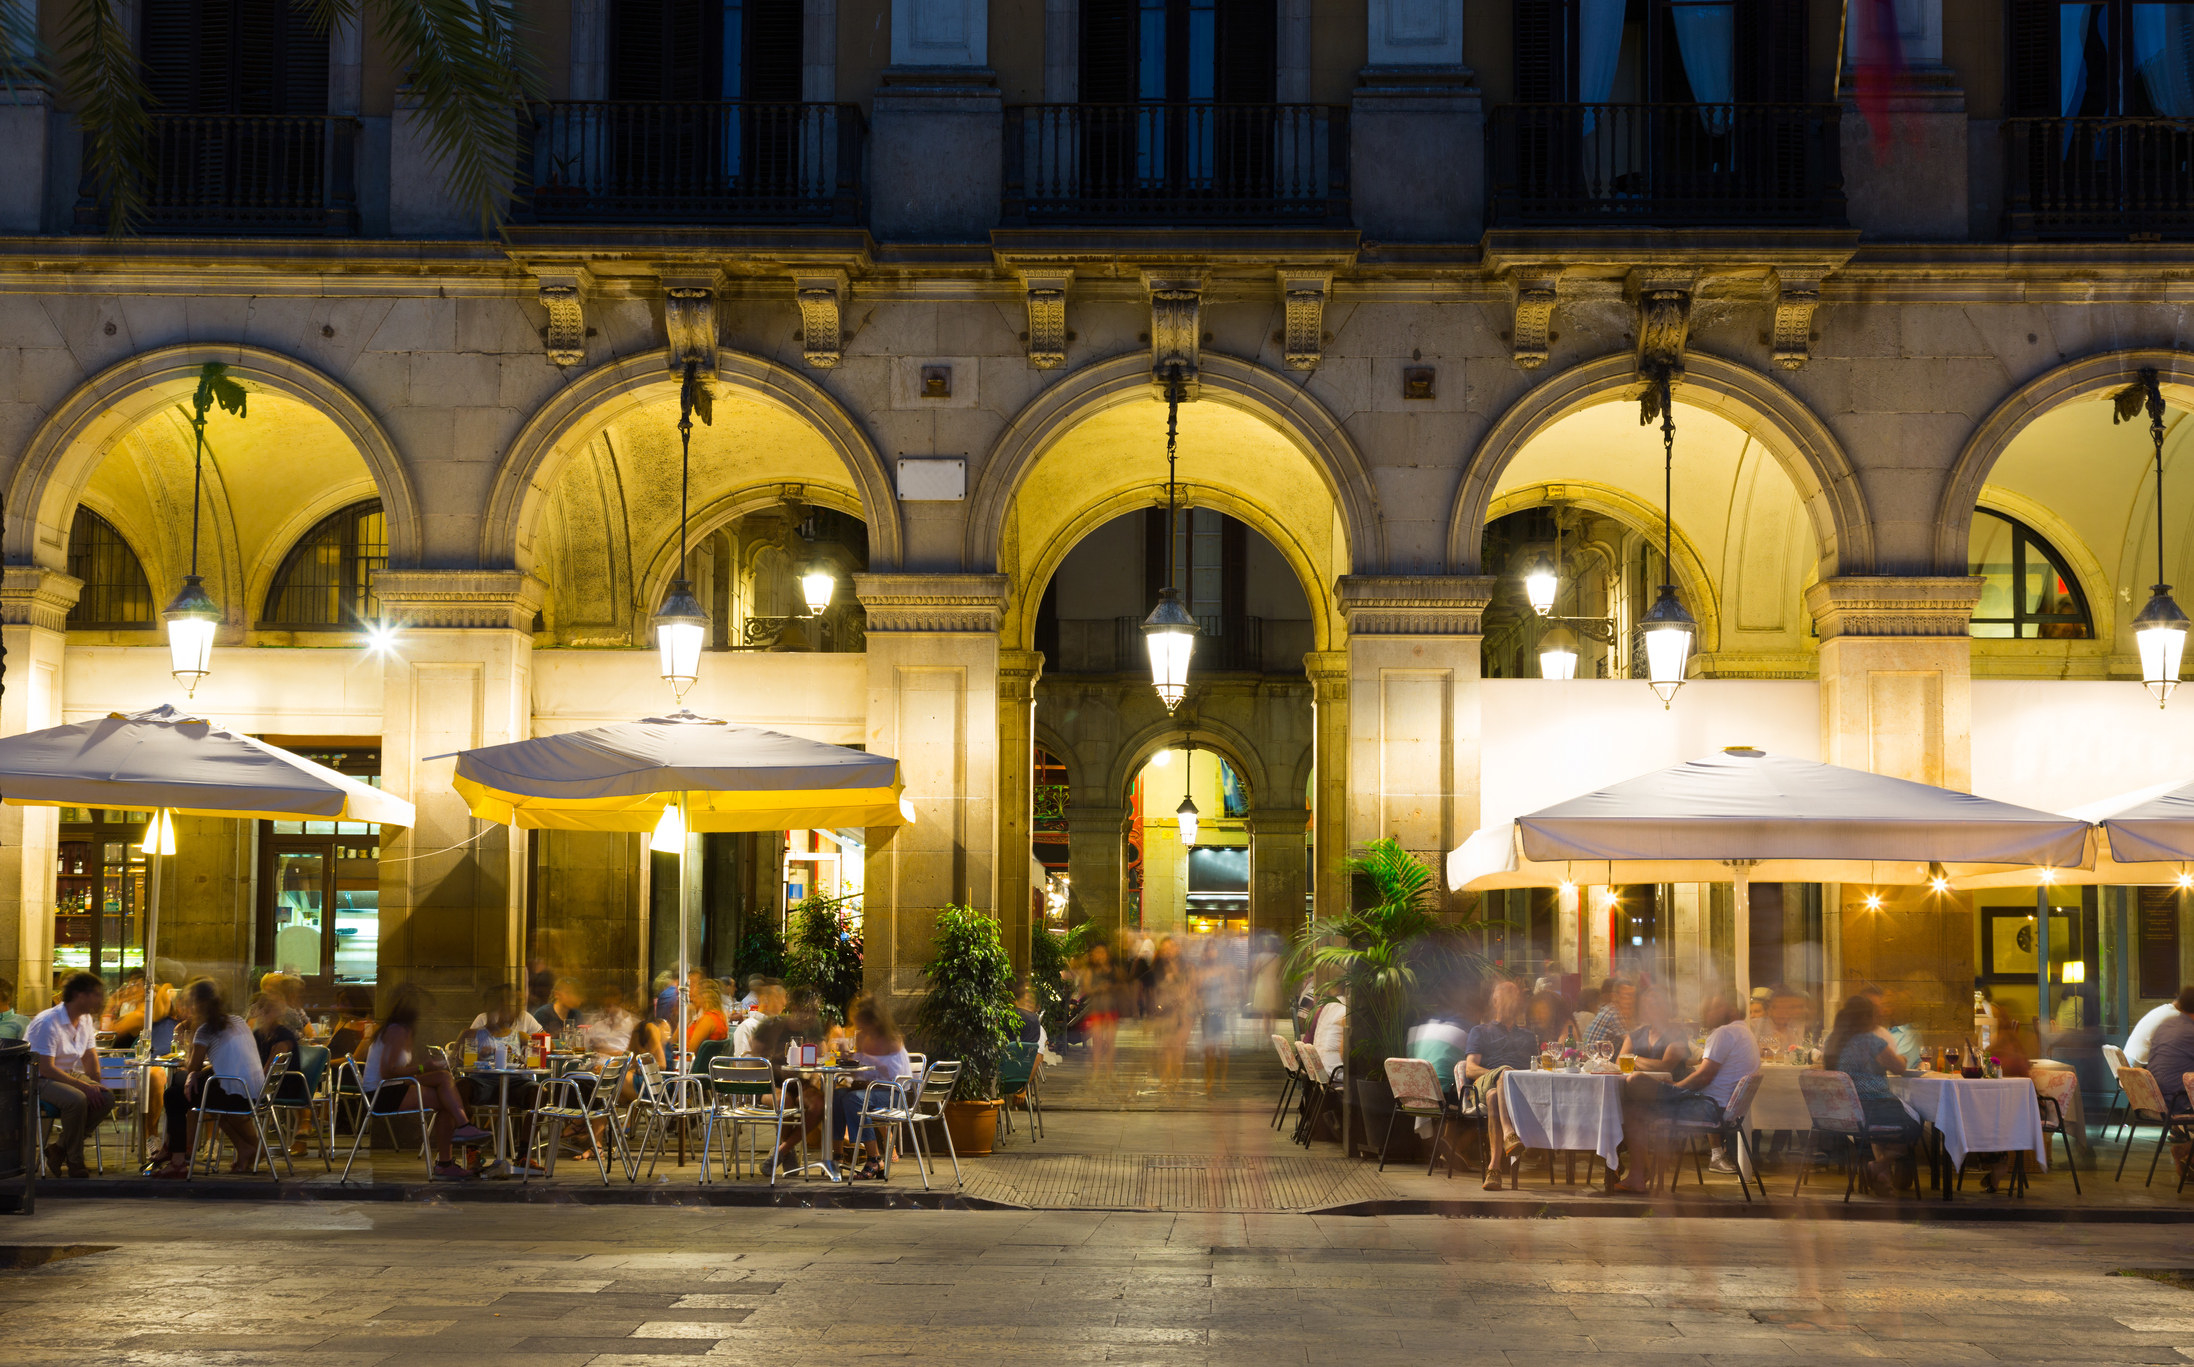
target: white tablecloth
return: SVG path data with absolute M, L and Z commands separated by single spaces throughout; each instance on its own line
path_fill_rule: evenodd
M 2048 1168 L 2048 1152 L 2033 1084 L 2028 1078 L 1963 1078 L 1934 1073 L 1889 1079 L 1891 1087 L 1913 1113 L 1935 1126 L 1940 1133 L 1951 1162 L 1961 1165 L 1968 1153 L 2030 1151 L 2039 1171 Z
M 1750 1112 L 1747 1127 L 1751 1131 L 1766 1133 L 1780 1131 L 1807 1132 L 1813 1127 L 1798 1079 L 1806 1069 L 1794 1065 L 1768 1064 L 1760 1068 L 1761 1082 Z
M 1619 1074 L 1511 1071 L 1502 1076 L 1502 1098 L 1518 1137 L 1528 1148 L 1596 1152 L 1611 1169 L 1616 1166 L 1623 1135 L 1621 1100 L 1624 1077 Z

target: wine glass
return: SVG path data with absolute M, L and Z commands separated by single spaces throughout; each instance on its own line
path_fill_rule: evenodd
M 1594 1042 L 1590 1047 L 1591 1057 L 1598 1063 L 1605 1063 L 1613 1058 L 1615 1051 L 1615 1045 L 1613 1041 L 1604 1039 Z

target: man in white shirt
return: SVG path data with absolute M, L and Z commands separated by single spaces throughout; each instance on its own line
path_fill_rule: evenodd
M 1345 1068 L 1345 1055 L 1344 1040 L 1348 1006 L 1345 998 L 1326 1003 L 1320 1010 L 1314 1025 L 1312 1042 L 1328 1069 L 1340 1074 Z
M 2180 1014 L 2174 1001 L 2167 1000 L 2142 1017 L 2133 1028 L 2123 1049 L 2126 1059 L 2131 1065 L 2144 1068 L 2148 1066 L 2152 1041 L 2158 1026 Z
M 754 1056 L 755 1038 L 769 1018 L 783 1014 L 786 1006 L 786 991 L 781 985 L 765 979 L 755 988 L 753 1005 L 747 1017 L 732 1030 L 732 1056 L 747 1057 Z
M 92 973 L 76 973 L 63 984 L 61 1003 L 35 1016 L 23 1036 L 38 1060 L 39 1098 L 57 1112 L 56 1139 L 45 1151 L 50 1174 L 80 1179 L 90 1176 L 82 1153 L 88 1129 L 102 1122 L 113 1109 L 113 1099 L 102 1083 L 96 1041 L 98 1023 L 105 1001 L 104 982 Z
M 1738 1084 L 1761 1067 L 1760 1046 L 1730 996 L 1718 993 L 1701 1004 L 1701 1023 L 1710 1031 L 1700 1061 L 1688 1074 L 1671 1084 L 1647 1073 L 1634 1073 L 1625 1083 L 1622 1104 L 1625 1134 L 1643 1139 L 1628 1145 L 1630 1155 L 1619 1184 L 1611 1172 L 1609 1189 L 1641 1193 L 1649 1190 L 1646 1178 L 1649 1156 L 1668 1162 L 1673 1155 L 1666 1128 L 1669 1123 L 1719 1124 Z

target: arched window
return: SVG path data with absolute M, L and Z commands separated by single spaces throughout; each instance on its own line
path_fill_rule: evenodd
M 387 531 L 382 504 L 376 499 L 349 506 L 325 519 L 300 540 L 284 562 L 268 594 L 264 625 L 277 628 L 353 628 L 378 618 L 378 607 L 372 591 L 373 576 L 387 561 Z
M 1969 540 L 1969 573 L 1986 580 L 1971 620 L 1970 635 L 1977 638 L 2088 639 L 2093 636 L 2092 620 L 2077 581 L 2066 568 L 2062 557 L 2034 530 L 2006 515 L 1976 508 Z
M 80 505 L 75 512 L 68 545 L 67 572 L 84 583 L 78 599 L 67 616 L 69 629 L 147 629 L 155 623 L 155 612 L 148 578 L 136 553 L 108 521 Z

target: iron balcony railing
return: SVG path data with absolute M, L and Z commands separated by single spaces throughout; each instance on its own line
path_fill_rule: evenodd
M 352 234 L 358 230 L 355 176 L 359 121 L 348 117 L 268 115 L 155 115 L 149 121 L 142 230 L 155 233 Z M 94 165 L 92 135 L 85 134 L 85 176 L 74 216 L 80 230 L 103 229 L 109 210 L 89 169 Z
M 1027 105 L 1007 108 L 1004 175 L 1005 218 L 1015 223 L 1346 223 L 1349 217 L 1347 110 L 1342 108 L 1291 104 L 1144 103 Z
M 1198 634 L 1191 666 L 1219 672 L 1259 672 L 1263 671 L 1263 619 L 1247 615 L 1229 622 L 1218 615 L 1197 616 Z M 1110 672 L 1127 672 L 1147 667 L 1148 656 L 1142 617 L 1122 616 L 1114 619 L 1113 659 Z
M 536 223 L 693 223 L 857 222 L 860 218 L 865 127 L 856 106 L 830 103 L 768 103 L 733 101 L 554 101 L 532 107 L 530 150 L 520 168 L 515 220 Z
M 2194 231 L 2194 121 L 2154 118 L 2018 118 L 2005 120 L 2007 159 L 2006 231 L 2013 237 L 2115 238 L 2185 236 Z
M 1832 104 L 1539 104 L 1498 106 L 1489 124 L 1490 214 L 1496 226 L 1563 226 L 1579 224 L 1841 226 L 1845 210 L 1839 148 L 1839 108 Z

